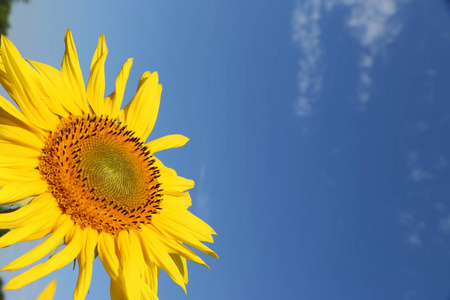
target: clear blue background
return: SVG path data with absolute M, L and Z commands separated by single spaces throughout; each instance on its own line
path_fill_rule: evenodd
M 64 50 L 63 36 L 67 28 L 72 29 L 86 81 L 90 62 L 99 34 L 104 33 L 110 50 L 106 66 L 107 94 L 112 91 L 115 77 L 126 58 L 134 56 L 134 64 L 127 88 L 126 99 L 131 99 L 140 76 L 145 70 L 158 71 L 164 87 L 159 117 L 151 139 L 178 132 L 192 138 L 187 146 L 159 154 L 160 159 L 184 176 L 195 180 L 192 211 L 213 226 L 218 234 L 212 247 L 221 259 L 205 258 L 212 270 L 190 263 L 187 295 L 162 272 L 160 279 L 160 299 L 259 299 L 346 300 L 375 299 L 396 300 L 432 299 L 449 300 L 450 293 L 450 1 L 389 0 L 219 1 L 73 1 L 31 0 L 28 4 L 15 3 L 11 11 L 9 37 L 25 57 L 59 67 Z M 97 259 L 88 299 L 109 299 L 109 278 Z M 55 299 L 71 299 L 78 271 L 68 266 L 57 272 L 58 286 Z M 18 291 L 7 291 L 7 299 L 32 299 L 53 278 L 53 274 Z M 31 245 L 23 244 L 1 250 L 2 265 L 26 251 Z M 2 273 L 5 279 L 16 273 Z

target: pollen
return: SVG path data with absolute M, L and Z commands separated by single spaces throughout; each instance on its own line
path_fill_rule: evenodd
M 116 234 L 123 230 L 139 229 L 142 224 L 151 224 L 152 216 L 160 211 L 162 202 L 161 185 L 158 181 L 159 170 L 155 165 L 155 160 L 150 151 L 139 137 L 134 136 L 134 132 L 129 130 L 116 119 L 86 115 L 84 116 L 72 116 L 62 120 L 55 132 L 51 132 L 47 138 L 39 162 L 39 169 L 49 188 L 49 192 L 54 196 L 63 212 L 71 216 L 74 222 L 83 227 L 89 226 L 101 232 Z

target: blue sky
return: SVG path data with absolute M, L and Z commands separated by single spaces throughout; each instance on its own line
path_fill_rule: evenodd
M 218 233 L 213 248 L 221 259 L 205 258 L 212 270 L 190 263 L 187 295 L 165 275 L 161 274 L 159 294 L 161 299 L 267 299 L 344 300 L 377 299 L 396 300 L 435 299 L 448 300 L 450 296 L 450 153 L 448 138 L 450 134 L 450 1 L 385 0 L 220 1 L 79 1 L 30 0 L 28 4 L 14 3 L 10 20 L 9 37 L 25 57 L 59 67 L 64 49 L 63 36 L 68 27 L 72 30 L 85 77 L 99 35 L 104 33 L 110 51 L 106 65 L 107 94 L 112 90 L 115 77 L 126 58 L 135 57 L 126 93 L 127 99 L 131 99 L 140 76 L 145 70 L 158 71 L 164 88 L 159 116 L 151 139 L 178 132 L 192 138 L 186 147 L 160 153 L 159 158 L 184 176 L 195 180 L 192 211 L 213 226 Z M 55 299 L 70 299 L 78 272 L 69 266 L 57 272 L 58 286 Z M 109 298 L 109 279 L 97 260 L 88 299 Z M 53 277 L 51 275 L 18 291 L 7 292 L 8 299 L 33 299 Z M 2 250 L 0 261 L 3 265 L 31 245 L 18 245 Z M 11 273 L 3 273 L 1 278 L 10 278 Z

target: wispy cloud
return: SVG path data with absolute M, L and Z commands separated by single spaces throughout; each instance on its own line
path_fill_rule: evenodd
M 407 242 L 412 245 L 415 246 L 421 246 L 422 244 L 422 240 L 418 232 L 411 232 L 407 238 Z
M 421 232 L 426 228 L 426 226 L 425 222 L 416 219 L 414 215 L 408 212 L 401 212 L 399 215 L 399 220 L 401 224 L 407 228 L 409 232 L 405 239 L 407 243 L 413 246 L 417 247 L 422 245 L 423 241 L 421 236 Z
M 345 7 L 350 11 L 344 22 L 351 34 L 358 42 L 362 48 L 359 60 L 360 72 L 358 94 L 359 101 L 363 105 L 369 101 L 371 94 L 372 78 L 371 74 L 372 69 L 380 54 L 385 50 L 386 46 L 394 40 L 401 31 L 402 26 L 398 16 L 399 6 L 408 0 L 307 0 L 305 1 L 298 1 L 293 14 L 293 39 L 301 51 L 301 58 L 299 62 L 298 82 L 300 94 L 296 103 L 296 114 L 302 117 L 311 115 L 313 110 L 312 105 L 322 88 L 323 70 L 321 38 L 322 38 L 321 23 L 325 14 L 337 7 Z
M 368 102 L 370 98 L 372 78 L 371 77 L 371 70 L 380 53 L 385 50 L 386 46 L 390 43 L 397 37 L 401 30 L 401 22 L 397 17 L 399 4 L 404 1 L 398 0 L 335 0 L 337 1 L 328 0 L 331 2 L 338 3 L 347 7 L 351 11 L 345 23 L 352 34 L 359 43 L 363 50 L 363 54 L 361 55 L 360 74 L 359 101 L 363 104 Z
M 420 182 L 426 180 L 432 179 L 433 175 L 427 171 L 425 171 L 420 160 L 419 155 L 417 152 L 408 152 L 407 155 L 407 161 L 409 169 L 409 172 L 408 179 L 413 181 L 416 182 Z
M 321 30 L 320 23 L 322 12 L 322 0 L 311 0 L 307 1 L 298 2 L 294 10 L 292 23 L 293 29 L 293 34 L 292 38 L 301 51 L 301 57 L 299 61 L 298 84 L 300 94 L 296 104 L 295 110 L 297 115 L 303 117 L 309 116 L 312 112 L 312 104 L 321 88 L 323 75 L 321 69 Z

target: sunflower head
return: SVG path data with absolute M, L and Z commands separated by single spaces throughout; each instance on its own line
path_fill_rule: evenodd
M 187 280 L 186 260 L 207 265 L 186 244 L 213 256 L 218 256 L 201 242 L 213 242 L 214 230 L 187 210 L 192 203 L 187 190 L 193 187 L 193 181 L 182 177 L 159 161 L 155 155 L 158 151 L 183 146 L 189 139 L 178 134 L 147 140 L 156 121 L 162 88 L 157 73 L 146 72 L 140 78 L 135 96 L 125 107 L 121 108 L 126 84 L 133 60 L 127 60 L 118 74 L 113 92 L 106 97 L 104 66 L 108 51 L 103 34 L 99 39 L 91 64 L 89 80 L 85 86 L 71 32 L 67 31 L 65 38 L 66 47 L 60 71 L 43 63 L 24 60 L 11 42 L 5 37 L 1 38 L 0 82 L 19 108 L 0 96 L 0 205 L 27 204 L 14 212 L 0 214 L 0 229 L 13 229 L 0 238 L 0 248 L 14 243 L 48 237 L 34 249 L 5 266 L 2 270 L 16 270 L 34 263 L 49 253 L 54 254 L 46 261 L 13 278 L 7 285 L 7 289 L 17 289 L 66 265 L 76 258 L 79 265 L 79 276 L 74 295 L 74 299 L 82 299 L 86 295 L 92 275 L 92 263 L 97 252 L 111 279 L 111 297 L 119 299 L 156 299 L 158 271 L 163 268 L 184 290 Z M 54 253 L 62 245 L 62 249 Z

